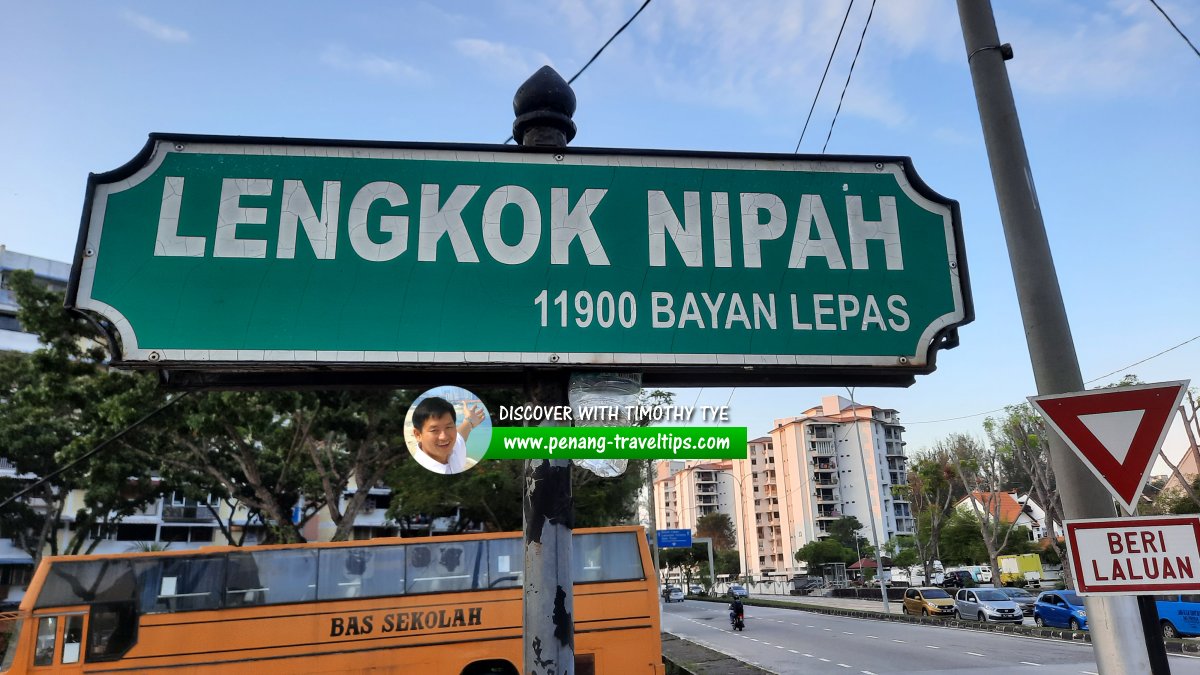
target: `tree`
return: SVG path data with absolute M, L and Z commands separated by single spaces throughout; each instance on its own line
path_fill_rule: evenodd
M 736 534 L 732 520 L 728 514 L 715 512 L 698 518 L 696 528 L 696 537 L 701 538 L 711 538 L 713 543 L 714 551 L 726 551 L 736 548 Z
M 1063 509 L 1050 456 L 1044 421 L 1029 405 L 1007 406 L 1001 419 L 985 418 L 984 428 L 996 455 L 1011 458 L 1011 470 L 1022 477 L 1021 484 L 1027 486 L 1027 494 L 1044 509 L 1048 546 L 1057 558 L 1063 558 L 1065 551 L 1056 534 L 1062 526 Z M 1068 588 L 1072 587 L 1069 566 L 1064 566 L 1063 577 Z
M 863 557 L 870 557 L 874 552 L 869 540 L 859 535 L 864 526 L 855 516 L 842 516 L 828 525 L 829 538 L 834 540 L 850 552 L 851 556 L 861 555 Z
M 798 562 L 806 563 L 810 574 L 820 571 L 823 566 L 830 563 L 849 563 L 857 557 L 854 550 L 846 547 L 833 537 L 827 539 L 810 541 L 794 553 L 794 559 Z
M 893 491 L 908 497 L 915 516 L 916 529 L 913 545 L 924 569 L 926 579 L 932 579 L 932 561 L 941 559 L 939 545 L 942 529 L 951 511 L 956 491 L 954 482 L 955 474 L 947 448 L 940 442 L 929 451 L 918 454 L 910 466 L 907 486 L 894 486 Z
M 998 556 L 1007 545 L 1014 530 L 1011 523 L 1005 523 L 1001 517 L 1002 500 L 1011 498 L 1004 490 L 1001 454 L 998 448 L 985 446 L 975 438 L 962 434 L 951 434 L 947 439 L 951 461 L 964 489 L 970 498 L 969 502 L 978 524 L 981 537 L 992 569 L 999 570 Z
M 35 477 L 3 480 L 0 491 L 5 499 L 30 485 L 37 485 L 24 501 L 12 501 L 0 515 L 3 531 L 37 562 L 43 554 L 71 554 L 80 552 L 93 531 L 113 527 L 121 519 L 157 499 L 162 487 L 153 470 L 156 464 L 139 461 L 127 450 L 138 447 L 161 449 L 162 443 L 148 425 L 132 430 L 97 453 L 88 452 L 164 401 L 153 377 L 139 373 L 111 371 L 105 360 L 105 336 L 92 324 L 63 309 L 63 294 L 42 287 L 29 271 L 15 271 L 7 279 L 20 307 L 18 318 L 25 329 L 38 334 L 41 347 L 31 354 L 0 353 L 0 452 L 15 465 L 18 474 Z M 72 490 L 87 486 L 83 507 L 73 514 L 64 514 L 65 501 Z M 57 536 L 67 516 L 72 518 L 75 530 L 61 548 Z

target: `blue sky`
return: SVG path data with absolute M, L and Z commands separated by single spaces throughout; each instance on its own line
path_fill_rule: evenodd
M 132 157 L 153 131 L 374 140 L 502 142 L 511 132 L 513 92 L 526 77 L 547 62 L 568 77 L 634 12 L 641 0 L 554 2 L 22 3 L 9 6 L 0 34 L 5 104 L 0 107 L 0 242 L 14 250 L 66 261 L 72 257 L 87 174 L 117 167 Z M 1007 0 L 996 3 L 1001 38 L 1015 47 L 1009 70 L 1085 381 L 1105 375 L 1200 334 L 1195 292 L 1200 251 L 1200 61 L 1147 0 Z M 981 434 L 982 416 L 930 424 L 1003 407 L 1035 391 L 953 0 L 892 0 L 878 4 L 827 151 L 835 154 L 907 155 L 932 189 L 960 201 L 977 319 L 960 331 L 961 347 L 939 355 L 938 370 L 907 389 L 859 388 L 858 401 L 900 410 L 911 453 L 954 431 Z M 793 151 L 845 7 L 844 2 L 790 1 L 704 2 L 655 0 L 576 83 L 578 146 L 767 152 Z M 778 419 L 817 404 L 831 388 L 681 390 L 678 402 L 731 406 L 734 422 L 761 436 Z M 857 2 L 801 151 L 820 153 L 869 4 Z M 1199 340 L 1128 370 L 1148 381 L 1200 379 Z M 1200 35 L 1200 5 L 1175 0 L 1161 3 L 1194 42 Z M 1178 428 L 1166 447 L 1182 447 Z M 1124 370 L 1094 384 L 1118 380 Z

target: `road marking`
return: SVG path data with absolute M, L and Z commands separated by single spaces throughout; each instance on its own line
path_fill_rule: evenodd
M 815 628 L 815 626 L 811 625 L 806 625 L 807 628 Z
M 842 631 L 843 634 L 850 635 L 854 635 L 854 633 L 852 632 Z
M 940 647 L 938 646 L 930 645 L 926 645 L 926 648 L 935 649 L 940 649 Z
M 809 658 L 814 658 L 812 654 L 804 653 L 802 655 Z
M 1079 671 L 1084 675 L 1098 675 L 1100 674 L 1090 671 Z
M 796 650 L 788 649 L 789 652 L 795 654 L 800 654 Z
M 879 639 L 877 636 L 869 635 L 866 636 L 866 638 L 871 639 Z
M 965 654 L 971 655 L 979 657 L 983 657 L 986 655 L 973 652 L 966 651 Z
M 828 628 L 823 628 L 823 630 L 828 632 L 832 632 L 832 629 Z
M 780 645 L 775 645 L 774 644 L 775 648 L 781 649 L 784 649 L 784 647 Z
M 844 668 L 851 668 L 851 666 L 847 664 L 839 663 L 837 665 Z
M 1025 662 L 1024 661 L 1020 662 L 1022 665 L 1039 666 L 1039 668 L 1042 664 L 1031 662 Z
M 820 661 L 825 662 L 831 662 L 830 659 L 822 658 L 818 657 Z
M 906 641 L 897 639 L 892 639 L 891 641 L 895 643 L 903 643 Z
M 871 671 L 863 670 L 859 672 L 863 674 L 864 675 L 877 675 Z

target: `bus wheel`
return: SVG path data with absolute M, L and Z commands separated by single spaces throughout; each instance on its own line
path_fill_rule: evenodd
M 1164 638 L 1173 639 L 1179 639 L 1179 633 L 1173 624 L 1169 621 L 1163 619 L 1162 624 L 1162 634 Z
M 492 660 L 473 663 L 468 666 L 463 670 L 461 675 L 519 675 L 515 666 L 507 661 L 503 660 Z

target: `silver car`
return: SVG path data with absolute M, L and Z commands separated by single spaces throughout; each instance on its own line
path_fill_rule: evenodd
M 955 596 L 955 616 L 960 619 L 973 619 L 983 622 L 1002 622 L 1021 623 L 1023 619 L 1023 614 L 1019 605 L 1011 600 L 1007 595 L 998 589 L 992 588 L 964 588 L 958 590 Z

